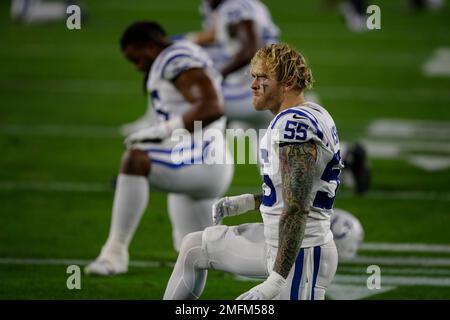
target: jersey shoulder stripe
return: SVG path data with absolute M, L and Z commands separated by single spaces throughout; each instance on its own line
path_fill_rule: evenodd
M 166 70 L 170 64 L 172 62 L 177 59 L 178 60 L 184 59 L 184 64 L 178 67 L 177 70 L 179 71 L 175 71 L 171 73 L 173 75 L 168 78 L 174 78 L 172 77 L 178 74 L 179 74 L 183 71 L 193 68 L 203 68 L 207 67 L 207 62 L 197 57 L 193 56 L 189 54 L 180 53 L 180 54 L 173 55 L 173 56 L 169 58 L 163 66 L 161 70 L 160 77 L 162 78 L 166 78 L 165 75 Z
M 317 120 L 311 113 L 307 112 L 305 112 L 306 110 L 301 109 L 303 110 L 291 108 L 281 112 L 281 113 L 277 115 L 275 119 L 274 119 L 270 128 L 273 129 L 279 120 L 285 116 L 291 114 L 296 114 L 300 116 L 309 120 L 313 125 L 316 131 L 316 133 L 319 138 L 319 139 L 323 140 L 324 135 Z
M 193 68 L 204 68 L 210 65 L 209 61 L 204 57 L 201 56 L 201 52 L 197 51 L 193 48 L 189 46 L 180 44 L 174 44 L 161 53 L 161 56 L 156 60 L 158 60 L 155 64 L 154 72 L 159 75 L 160 78 L 165 79 L 165 74 L 168 67 L 176 60 L 180 66 L 175 67 L 175 70 L 171 70 L 170 75 L 168 78 L 172 78 L 176 75 L 188 69 Z

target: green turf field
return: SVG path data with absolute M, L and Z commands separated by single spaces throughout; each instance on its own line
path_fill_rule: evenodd
M 66 267 L 71 264 L 82 265 L 97 255 L 108 233 L 113 195 L 110 180 L 117 172 L 124 146 L 116 128 L 144 114 L 146 99 L 141 90 L 141 77 L 120 54 L 118 40 L 124 27 L 136 19 L 155 19 L 163 23 L 171 35 L 201 28 L 196 0 L 147 1 L 100 0 L 87 2 L 89 21 L 83 21 L 81 30 L 69 31 L 64 22 L 47 25 L 24 26 L 9 22 L 9 1 L 0 4 L 0 299 L 161 299 L 177 253 L 172 249 L 170 224 L 166 211 L 165 194 L 152 192 L 149 206 L 130 248 L 132 264 L 128 275 L 105 279 L 82 277 L 82 290 L 68 290 Z M 430 77 L 423 74 L 423 67 L 439 47 L 450 49 L 450 3 L 438 12 L 411 13 L 406 7 L 406 1 L 372 1 L 381 7 L 382 29 L 359 34 L 349 32 L 336 11 L 326 8 L 322 1 L 268 0 L 267 4 L 282 32 L 282 40 L 290 43 L 304 53 L 312 67 L 316 82 L 315 92 L 336 121 L 342 141 L 365 141 L 372 155 L 373 183 L 370 192 L 362 197 L 355 197 L 351 188 L 343 186 L 334 206 L 348 210 L 360 219 L 365 230 L 365 245 L 357 260 L 340 264 L 329 298 L 350 298 L 349 292 L 361 291 L 360 299 L 450 299 L 450 74 Z M 211 271 L 202 299 L 232 299 L 255 284 L 221 272 Z M 236 167 L 234 180 L 228 194 L 259 190 L 260 180 L 256 166 L 242 165 Z M 364 289 L 368 275 L 365 270 L 371 264 L 380 265 L 382 291 Z M 233 224 L 260 220 L 256 213 L 226 221 Z M 449 69 L 450 59 L 448 54 L 443 64 Z M 408 128 L 400 132 L 393 129 L 404 126 Z

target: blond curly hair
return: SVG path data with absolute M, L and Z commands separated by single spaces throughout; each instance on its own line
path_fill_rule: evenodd
M 259 49 L 251 60 L 251 66 L 255 65 L 258 62 L 262 62 L 266 68 L 269 77 L 282 83 L 293 82 L 295 88 L 302 90 L 312 88 L 313 82 L 313 78 L 311 69 L 308 66 L 304 57 L 298 52 L 285 43 L 281 43 L 277 44 L 273 44 Z

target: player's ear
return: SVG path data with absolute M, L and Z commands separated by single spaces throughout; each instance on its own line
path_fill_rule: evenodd
M 286 92 L 290 91 L 294 89 L 295 83 L 293 80 L 294 79 L 288 79 L 284 84 L 284 91 Z

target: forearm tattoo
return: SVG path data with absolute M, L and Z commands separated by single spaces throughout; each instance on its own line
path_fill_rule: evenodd
M 302 144 L 293 144 L 280 147 L 280 167 L 282 178 L 282 185 L 284 204 L 284 208 L 280 219 L 279 232 L 279 247 L 274 267 L 274 270 L 286 279 L 295 261 L 303 240 L 309 209 L 309 199 L 313 184 L 313 179 L 315 175 L 315 162 L 317 158 L 317 145 L 313 142 L 309 142 Z

